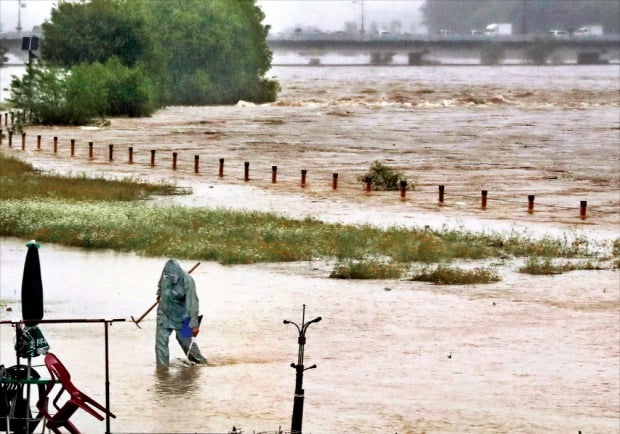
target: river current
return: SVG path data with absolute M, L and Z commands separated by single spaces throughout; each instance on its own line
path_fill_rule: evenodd
M 205 322 L 197 341 L 210 363 L 207 367 L 187 367 L 179 347 L 171 340 L 174 364 L 166 375 L 154 369 L 154 315 L 148 316 L 139 330 L 131 321 L 152 305 L 157 281 L 166 258 L 146 258 L 133 255 L 62 247 L 43 243 L 41 251 L 47 318 L 127 318 L 110 328 L 111 376 L 112 432 L 224 432 L 234 425 L 247 432 L 289 429 L 296 372 L 288 365 L 297 360 L 297 331 L 281 320 L 300 321 L 303 303 L 309 319 L 322 315 L 322 322 L 309 326 L 304 362 L 318 365 L 305 373 L 304 433 L 525 432 L 584 432 L 617 433 L 620 416 L 620 290 L 617 269 L 577 271 L 555 276 L 532 276 L 516 272 L 520 261 L 506 260 L 493 264 L 504 280 L 490 285 L 444 286 L 407 281 L 338 281 L 327 278 L 334 262 L 319 259 L 305 263 L 228 266 L 205 262 L 194 272 Z M 285 215 L 351 223 L 464 228 L 477 231 L 516 231 L 537 236 L 584 236 L 606 249 L 618 237 L 620 194 L 620 82 L 618 65 L 574 66 L 441 67 L 276 67 L 270 72 L 283 86 L 277 102 L 262 106 L 244 102 L 228 107 L 168 107 L 145 119 L 111 119 L 108 127 L 29 127 L 24 151 L 17 140 L 10 150 L 4 141 L 0 151 L 32 162 L 38 168 L 66 174 L 163 180 L 193 189 L 193 195 L 153 200 L 157 203 L 274 211 Z M 103 401 L 103 329 L 97 325 L 41 325 L 54 353 L 67 365 L 79 387 Z M 0 244 L 0 318 L 19 319 L 19 292 L 26 240 L 3 238 Z M 401 170 L 415 187 L 403 201 L 396 192 L 364 192 L 360 178 L 375 160 Z M 0 325 L 0 364 L 14 361 L 12 328 Z M 86 432 L 104 432 L 104 424 L 78 411 L 75 424 Z M 482 189 L 490 192 L 487 210 L 479 208 Z M 536 194 L 535 212 L 527 213 L 527 195 Z M 437 185 L 446 186 L 445 204 L 438 205 Z M 578 218 L 582 200 L 588 201 L 587 219 Z M 218 177 L 218 159 L 225 158 L 225 177 Z M 307 186 L 300 187 L 301 169 L 308 170 Z M 149 165 L 150 150 L 158 151 L 155 168 Z M 87 142 L 95 143 L 94 159 L 88 159 Z M 134 147 L 133 164 L 127 164 L 127 146 Z M 69 139 L 76 139 L 76 155 L 69 155 Z M 250 180 L 244 179 L 244 162 L 250 162 Z M 271 183 L 273 166 L 278 165 L 278 183 Z M 200 156 L 200 173 L 194 173 L 194 156 Z M 108 161 L 108 144 L 114 144 L 114 160 Z M 333 190 L 332 173 L 339 173 L 338 189 Z M 177 169 L 172 171 L 172 152 L 178 152 Z M 53 136 L 59 137 L 58 153 L 52 151 Z M 42 135 L 41 151 L 36 149 L 35 135 Z M 199 258 L 181 261 L 189 269 Z

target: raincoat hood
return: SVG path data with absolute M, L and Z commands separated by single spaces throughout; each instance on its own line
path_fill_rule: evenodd
M 184 318 L 190 318 L 190 327 L 198 327 L 198 301 L 195 289 L 195 283 L 193 278 L 186 272 L 181 267 L 177 260 L 173 259 L 169 259 L 165 265 L 159 280 L 157 294 L 159 297 L 158 316 L 163 317 L 170 327 L 176 329 L 180 329 Z

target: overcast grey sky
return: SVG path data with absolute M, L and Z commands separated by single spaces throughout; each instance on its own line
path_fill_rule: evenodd
M 402 25 L 402 31 L 411 31 L 413 26 L 419 29 L 418 10 L 425 0 L 362 0 L 315 0 L 258 0 L 258 5 L 264 10 L 266 17 L 264 23 L 271 25 L 274 33 L 286 31 L 299 26 L 303 28 L 310 27 L 317 27 L 325 31 L 333 31 L 344 30 L 345 22 L 355 22 L 359 28 L 361 24 L 363 6 L 365 28 L 370 29 L 374 21 L 380 29 L 388 28 L 392 21 L 399 20 Z M 23 31 L 30 31 L 34 25 L 40 24 L 49 17 L 51 9 L 58 2 L 55 0 L 22 0 L 21 17 L 21 24 Z M 4 32 L 13 32 L 17 26 L 19 5 L 18 0 L 0 0 L 0 29 Z

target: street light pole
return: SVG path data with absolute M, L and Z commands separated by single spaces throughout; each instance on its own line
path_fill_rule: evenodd
M 22 28 L 21 25 L 21 16 L 22 0 L 18 0 L 18 21 L 16 29 L 18 33 L 21 33 Z
M 301 327 L 297 324 L 291 321 L 285 320 L 282 322 L 285 324 L 293 324 L 297 329 L 299 334 L 298 339 L 298 343 L 299 347 L 298 352 L 298 359 L 297 364 L 293 363 L 290 366 L 296 370 L 296 378 L 293 410 L 291 426 L 291 434 L 301 434 L 302 432 L 303 406 L 304 402 L 303 373 L 305 370 L 317 368 L 316 364 L 315 364 L 304 369 L 304 348 L 306 341 L 305 333 L 309 325 L 318 322 L 323 318 L 319 317 L 305 323 L 305 303 L 303 306 L 302 320 Z

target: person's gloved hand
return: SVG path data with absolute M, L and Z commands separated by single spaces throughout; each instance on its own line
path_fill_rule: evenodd
M 194 327 L 193 329 L 192 327 L 192 336 L 195 337 L 199 334 L 199 329 L 198 327 Z

